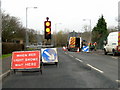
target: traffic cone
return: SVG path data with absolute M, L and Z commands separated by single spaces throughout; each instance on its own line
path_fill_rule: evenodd
M 77 52 L 80 52 L 78 47 Z
M 63 51 L 66 51 L 66 47 L 63 46 Z

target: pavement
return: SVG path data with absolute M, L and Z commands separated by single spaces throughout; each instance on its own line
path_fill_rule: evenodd
M 12 57 L 10 55 L 9 57 L 2 59 L 2 74 L 0 75 L 0 79 L 3 79 L 10 74 L 11 62 Z
M 104 53 L 104 51 L 100 49 L 99 49 L 95 51 L 94 50 L 89 52 L 94 53 L 100 54 Z

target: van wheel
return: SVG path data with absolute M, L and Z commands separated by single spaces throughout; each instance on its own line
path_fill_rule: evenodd
M 105 49 L 104 50 L 104 54 L 107 55 L 107 53 Z
M 114 57 L 116 54 L 115 50 L 113 48 L 112 53 Z

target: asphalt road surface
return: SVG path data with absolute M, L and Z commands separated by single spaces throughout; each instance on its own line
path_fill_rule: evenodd
M 57 66 L 53 64 L 47 64 L 42 67 L 43 75 L 42 73 L 42 76 L 40 72 L 16 72 L 16 74 L 12 74 L 6 78 L 5 79 L 3 82 L 3 88 L 99 88 L 106 89 L 108 88 L 113 89 L 118 88 L 118 83 L 120 82 L 118 79 L 118 57 L 116 56 L 109 55 L 105 56 L 104 54 L 87 53 L 79 52 L 80 53 L 74 52 L 66 52 L 59 48 L 58 51 L 59 61 L 58 66 Z

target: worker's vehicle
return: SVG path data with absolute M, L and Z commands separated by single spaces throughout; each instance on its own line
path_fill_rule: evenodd
M 69 38 L 68 47 L 68 51 L 74 51 L 81 50 L 82 45 L 82 41 L 81 37 L 71 37 Z
M 104 42 L 105 46 L 104 44 L 104 54 L 107 55 L 108 53 L 112 53 L 113 55 L 114 56 L 119 53 L 120 53 L 120 32 L 112 32 L 108 35 L 107 39 L 108 40 Z

